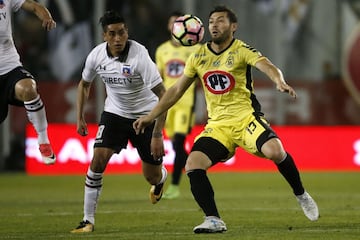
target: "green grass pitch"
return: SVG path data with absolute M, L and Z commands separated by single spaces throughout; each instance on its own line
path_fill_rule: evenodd
M 148 200 L 149 186 L 141 175 L 104 175 L 104 186 L 98 207 L 94 232 L 87 234 L 70 234 L 70 230 L 78 225 L 82 218 L 84 176 L 28 176 L 24 174 L 0 173 L 0 239 L 114 239 L 154 239 L 158 240 L 187 239 L 229 239 L 264 239 L 268 240 L 297 239 L 360 239 L 360 172 L 338 172 L 334 173 L 322 172 L 308 172 L 302 173 L 303 184 L 318 203 L 321 217 L 317 222 L 310 222 L 303 214 L 285 180 L 276 172 L 258 173 L 209 173 L 215 192 L 219 211 L 228 228 L 227 232 L 219 234 L 194 234 L 191 229 L 203 221 L 203 215 L 190 193 L 188 178 L 184 174 L 181 184 L 182 196 L 175 200 L 162 200 L 154 206 Z

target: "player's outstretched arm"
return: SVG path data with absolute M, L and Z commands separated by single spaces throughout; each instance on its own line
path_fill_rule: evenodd
M 157 117 L 154 128 L 153 133 L 153 134 L 157 135 L 162 133 L 162 129 L 164 128 L 166 119 L 167 112 L 165 111 L 158 117 Z M 162 84 L 164 83 L 160 83 L 151 90 L 155 93 L 154 94 L 158 96 L 159 100 L 163 97 L 166 91 L 165 86 Z
M 296 99 L 297 95 L 294 89 L 289 85 L 285 82 L 283 75 L 280 69 L 274 65 L 271 61 L 266 58 L 264 58 L 256 63 L 256 68 L 257 68 L 264 73 L 276 84 L 276 88 L 281 92 L 286 92 L 291 96 Z
M 154 159 L 155 160 L 159 160 L 165 155 L 165 151 L 163 141 L 162 131 L 165 126 L 165 124 L 167 112 L 166 111 L 163 113 L 156 119 L 152 135 L 151 144 L 150 149 L 151 147 L 151 152 Z M 165 87 L 163 83 L 158 84 L 158 85 L 151 89 L 158 97 L 160 99 L 164 96 L 165 92 Z
M 133 127 L 137 134 L 143 133 L 145 128 L 148 126 L 157 118 L 162 114 L 163 114 L 172 106 L 179 100 L 184 93 L 194 80 L 194 78 L 190 78 L 183 75 L 173 86 L 168 89 L 158 103 L 148 115 L 141 117 L 138 119 L 133 123 Z
M 42 27 L 49 31 L 54 28 L 56 27 L 56 23 L 53 19 L 52 16 L 47 8 L 41 4 L 32 0 L 25 0 L 25 1 L 21 7 L 23 9 L 30 12 L 34 13 L 42 22 Z

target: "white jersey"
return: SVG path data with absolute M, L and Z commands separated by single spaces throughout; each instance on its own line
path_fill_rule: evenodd
M 12 25 L 11 21 L 12 17 L 12 12 L 18 11 L 24 2 L 26 0 L 2 0 L 0 3 L 0 75 L 3 75 L 15 68 L 22 65 L 20 61 L 20 58 L 15 46 L 12 35 Z
M 117 58 L 109 55 L 106 42 L 100 44 L 93 49 L 87 57 L 82 74 L 82 80 L 89 82 L 93 81 L 97 74 L 104 83 L 106 88 L 107 97 L 105 101 L 104 111 L 113 113 L 126 118 L 132 119 L 136 119 L 150 112 L 157 103 L 159 98 L 150 90 L 162 82 L 162 80 L 155 64 L 150 57 L 146 48 L 142 45 L 130 39 L 128 42 L 130 46 L 126 59 L 122 62 Z

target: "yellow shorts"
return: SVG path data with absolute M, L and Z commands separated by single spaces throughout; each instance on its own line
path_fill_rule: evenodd
M 229 153 L 228 158 L 221 161 L 225 161 L 233 156 L 237 147 L 240 147 L 246 151 L 257 156 L 264 157 L 260 150 L 262 145 L 269 139 L 277 136 L 275 132 L 271 128 L 265 118 L 260 116 L 255 117 L 255 116 L 251 114 L 245 118 L 240 121 L 229 121 L 213 122 L 209 121 L 202 133 L 200 133 L 194 141 L 202 137 L 210 137 L 218 141 L 228 149 Z
M 192 127 L 193 127 L 195 121 L 194 108 L 193 106 L 181 105 L 176 105 L 171 108 L 168 111 L 165 126 L 165 130 L 168 137 L 171 138 L 177 133 L 178 133 L 186 135 L 190 132 Z

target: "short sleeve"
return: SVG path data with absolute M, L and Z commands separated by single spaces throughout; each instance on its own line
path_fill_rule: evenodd
M 82 73 L 82 78 L 84 81 L 91 82 L 95 77 L 96 76 L 95 63 L 93 56 L 93 53 L 90 53 L 87 57 L 85 63 Z
M 11 3 L 11 9 L 15 12 L 17 12 L 21 7 L 25 1 L 26 0 L 13 0 L 9 2 Z
M 259 51 L 252 47 L 244 43 L 243 42 L 242 54 L 247 64 L 252 65 L 250 66 L 255 66 L 256 63 L 261 60 L 266 58 L 266 57 L 262 55 Z
M 163 81 L 162 80 L 162 79 L 155 63 L 151 58 L 146 48 L 144 47 L 138 47 L 139 52 L 138 53 L 138 60 L 139 58 L 138 65 L 138 70 L 142 77 L 146 86 L 150 89 L 151 89 L 156 86 Z

